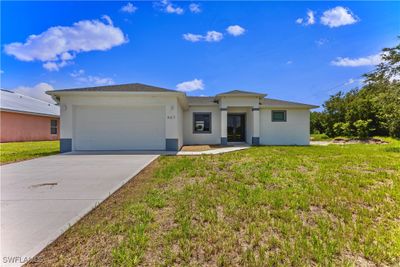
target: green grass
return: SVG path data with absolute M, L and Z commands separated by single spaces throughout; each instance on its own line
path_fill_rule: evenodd
M 59 153 L 59 141 L 37 141 L 35 142 L 20 142 L 0 143 L 0 163 L 3 164 L 8 163 L 30 159 L 45 156 L 51 155 Z
M 63 237 L 49 247 L 34 260 L 39 265 L 103 265 L 126 266 L 144 265 L 155 266 L 200 266 L 205 265 L 228 266 L 307 266 L 311 265 L 322 266 L 338 265 L 344 266 L 376 264 L 381 265 L 398 265 L 400 261 L 400 142 L 390 138 L 390 145 L 337 145 L 302 147 L 257 147 L 238 152 L 212 156 L 184 157 L 161 157 L 147 174 L 139 175 L 79 223 L 71 228 Z

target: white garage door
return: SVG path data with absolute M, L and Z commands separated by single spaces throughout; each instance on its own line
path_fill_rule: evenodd
M 165 150 L 165 107 L 161 106 L 131 107 L 99 107 L 77 106 L 74 110 L 74 135 L 73 140 L 75 150 Z

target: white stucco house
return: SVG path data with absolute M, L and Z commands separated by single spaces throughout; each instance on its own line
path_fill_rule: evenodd
M 59 90 L 46 92 L 60 104 L 60 138 L 61 152 L 96 150 L 159 150 L 178 151 L 183 145 L 202 144 L 220 144 L 224 145 L 234 142 L 243 142 L 254 145 L 308 145 L 310 134 L 310 110 L 318 106 L 266 98 L 266 94 L 236 90 L 218 94 L 212 97 L 197 97 L 187 96 L 182 92 L 137 83 L 130 84 Z

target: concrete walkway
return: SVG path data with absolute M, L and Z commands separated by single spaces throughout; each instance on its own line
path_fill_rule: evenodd
M 128 153 L 114 155 L 110 153 L 106 155 L 93 155 L 65 154 L 46 157 L 0 166 L 1 181 L 1 266 L 20 266 L 43 249 L 48 244 L 54 240 L 73 224 L 124 184 L 155 159 L 159 156 L 149 153 L 141 155 Z

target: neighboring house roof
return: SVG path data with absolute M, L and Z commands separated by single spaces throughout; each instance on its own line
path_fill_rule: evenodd
M 179 92 L 174 90 L 153 86 L 137 83 L 133 83 L 131 84 L 127 84 L 111 85 L 105 86 L 89 87 L 83 88 L 63 89 L 59 90 L 49 91 L 51 93 L 55 92 L 55 93 L 59 92 L 70 91 L 75 91 L 104 92 L 176 92 L 174 93 Z
M 287 101 L 275 99 L 265 98 L 263 100 L 262 98 L 260 102 L 262 106 L 274 107 L 279 108 L 280 107 L 307 108 L 317 108 L 320 106 L 306 104 L 302 103 Z
M 12 111 L 22 113 L 36 114 L 40 115 L 53 116 L 60 116 L 60 110 L 58 105 L 52 104 L 44 101 L 7 90 L 1 89 L 0 109 L 4 111 Z

